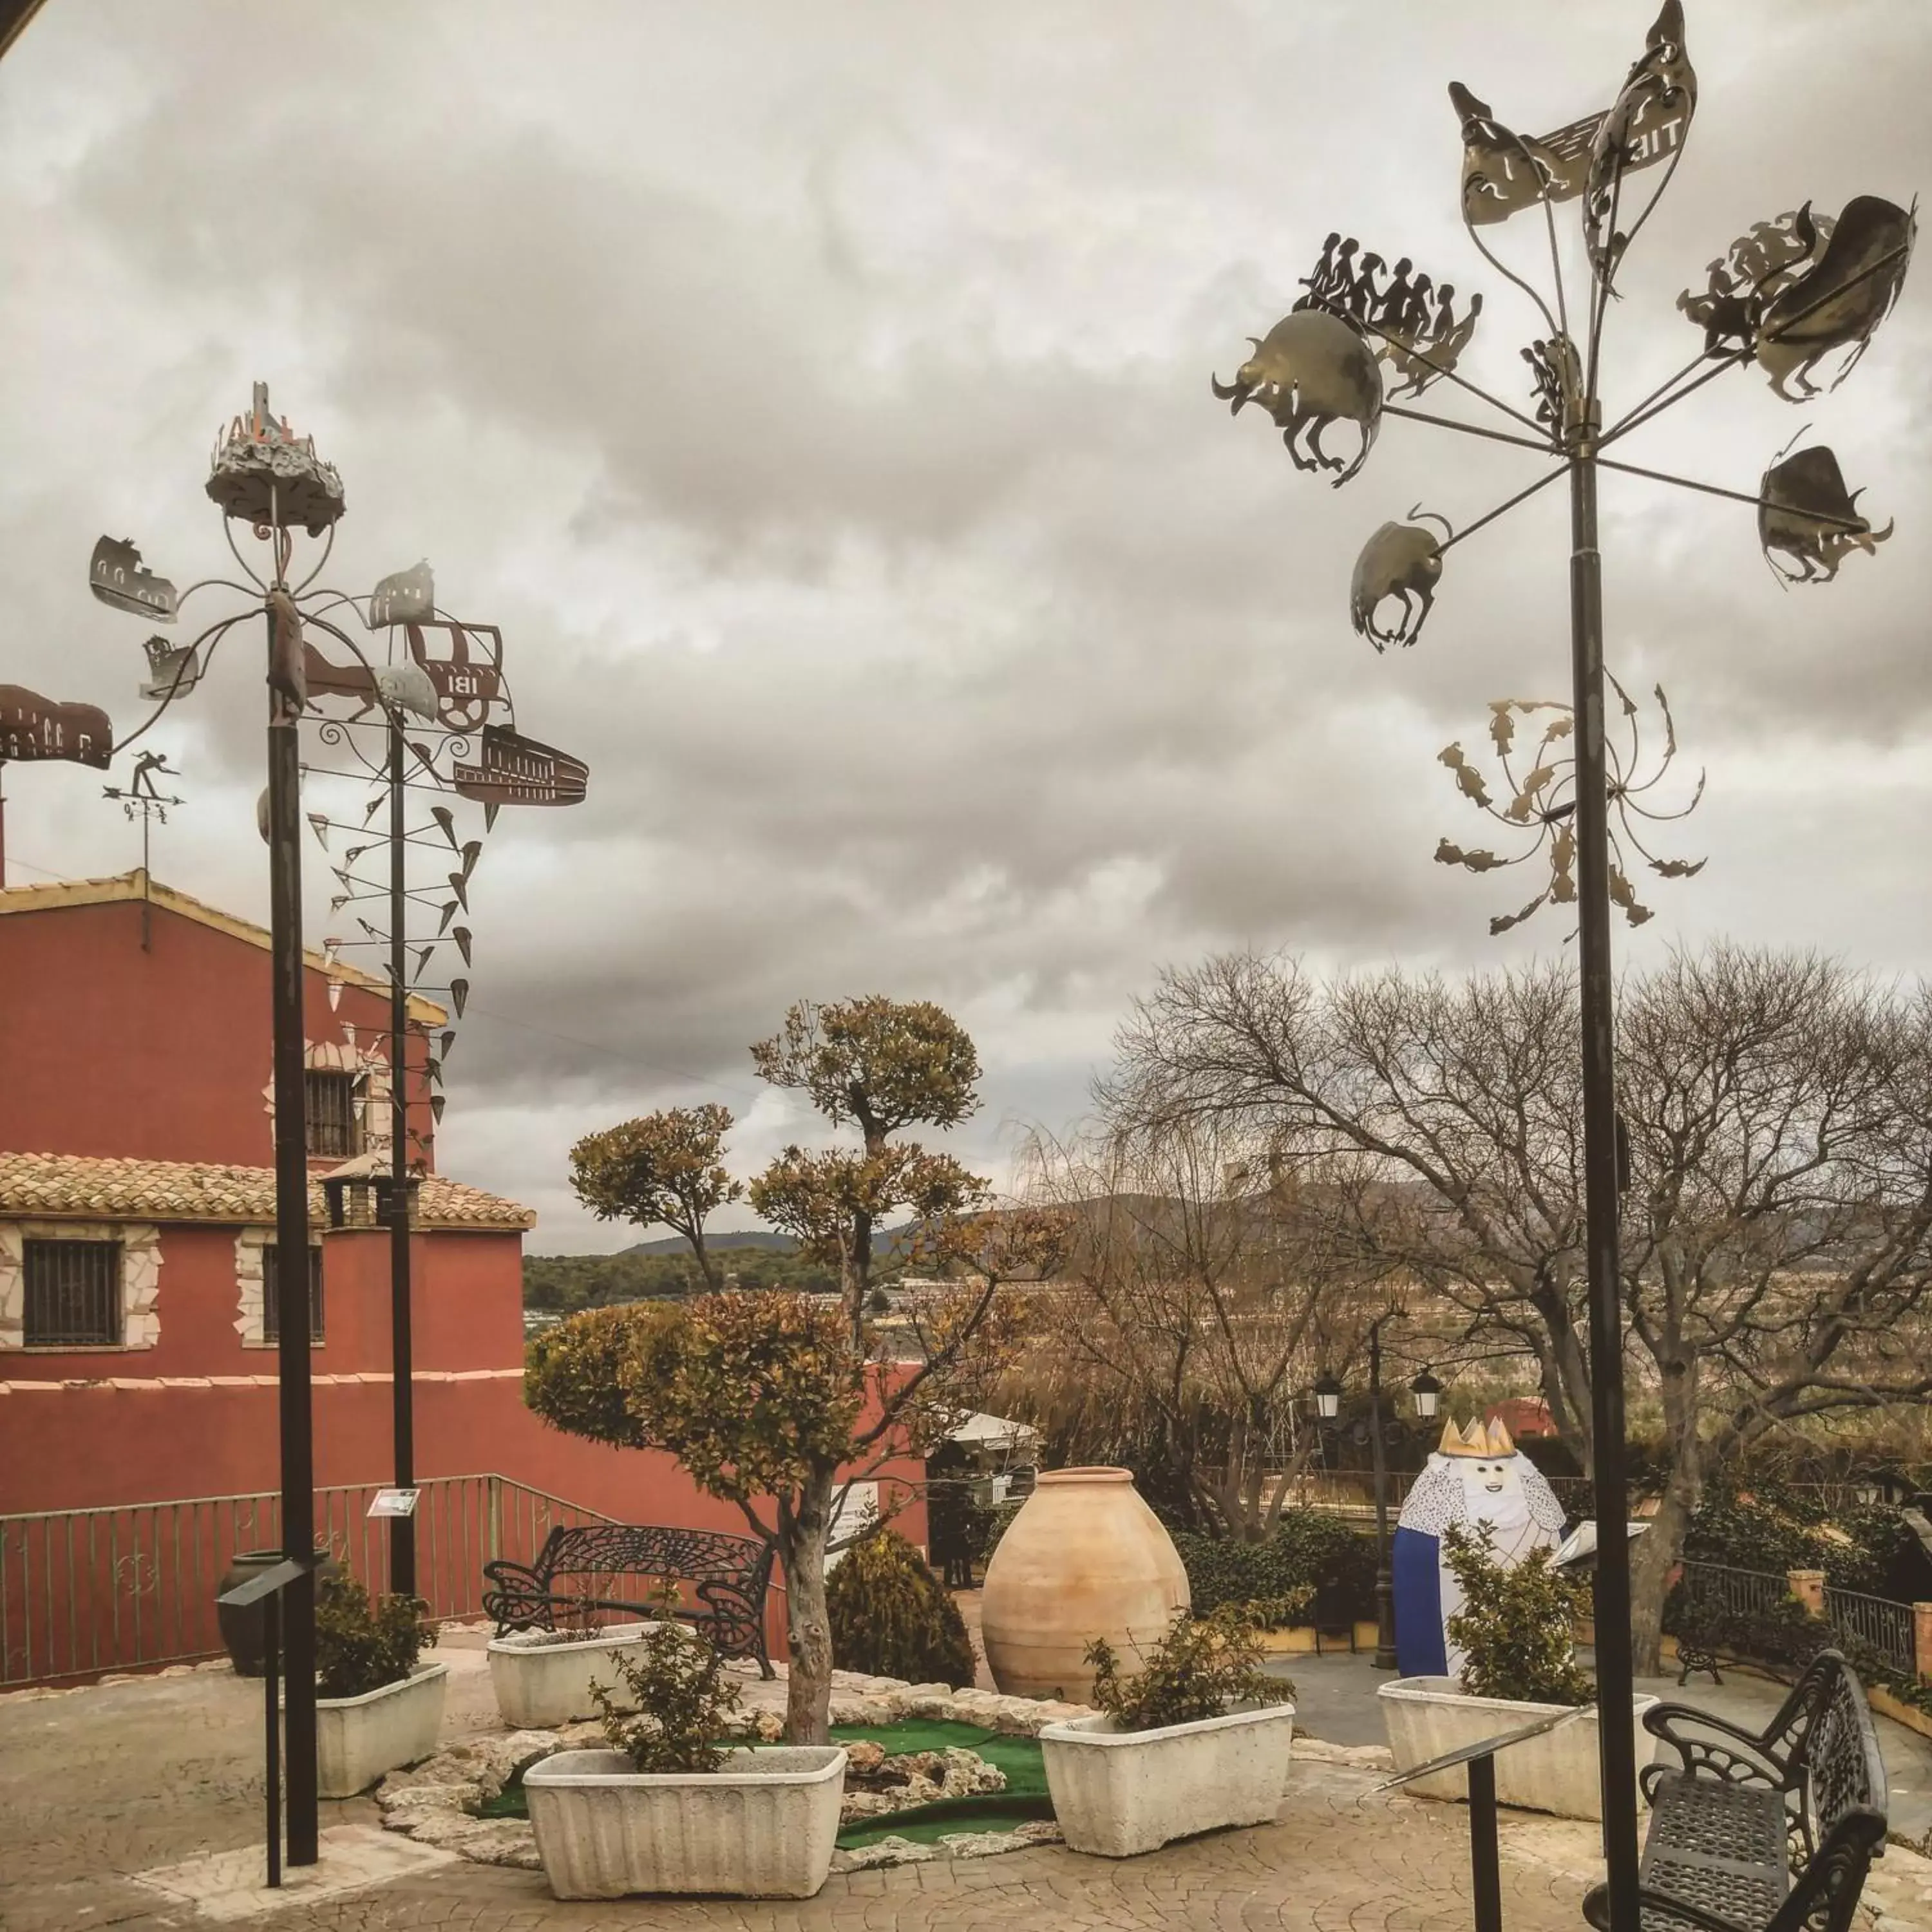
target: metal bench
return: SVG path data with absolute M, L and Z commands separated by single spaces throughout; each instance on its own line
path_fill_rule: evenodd
M 725 1533 L 666 1527 L 593 1525 L 554 1528 L 532 1565 L 500 1558 L 485 1564 L 482 1608 L 501 1636 L 510 1630 L 555 1630 L 557 1616 L 620 1610 L 646 1618 L 675 1617 L 700 1629 L 723 1655 L 755 1658 L 765 1678 L 774 1676 L 765 1639 L 764 1608 L 772 1566 L 772 1548 L 758 1539 Z M 677 1603 L 667 1600 L 665 1587 L 682 1586 Z M 617 1591 L 625 1580 L 634 1580 L 638 1587 Z
M 1754 1734 L 1687 1705 L 1659 1704 L 1645 1714 L 1646 1727 L 1676 1748 L 1682 1763 L 1646 1766 L 1640 1780 L 1652 1810 L 1640 1868 L 1642 1932 L 1848 1932 L 1871 1859 L 1882 1855 L 1887 1824 L 1888 1787 L 1875 1730 L 1862 1686 L 1839 1652 L 1826 1649 L 1813 1660 L 1766 1730 Z M 1609 1929 L 1607 1888 L 1598 1886 L 1584 1900 L 1585 1918 L 1600 1932 Z

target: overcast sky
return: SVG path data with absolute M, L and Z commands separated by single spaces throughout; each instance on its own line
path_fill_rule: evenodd
M 734 1159 L 750 1172 L 811 1123 L 755 1080 L 746 1049 L 796 999 L 874 992 L 942 1001 L 980 1042 L 986 1106 L 950 1144 L 998 1178 L 1021 1124 L 1067 1124 L 1127 1003 L 1167 963 L 1250 943 L 1351 962 L 1483 966 L 1562 947 L 1568 922 L 1550 910 L 1500 941 L 1486 927 L 1534 886 L 1435 865 L 1437 840 L 1493 843 L 1434 755 L 1452 737 L 1480 748 L 1489 699 L 1567 696 L 1567 514 L 1560 486 L 1454 551 L 1421 644 L 1378 658 L 1348 626 L 1349 568 L 1370 531 L 1418 502 L 1463 524 L 1540 472 L 1536 456 L 1391 419 L 1362 473 L 1340 491 L 1295 470 L 1258 411 L 1233 422 L 1208 392 L 1288 306 L 1330 228 L 1486 298 L 1463 370 L 1522 406 L 1535 311 L 1475 254 L 1456 220 L 1459 134 L 1444 85 L 1461 78 L 1526 134 L 1606 106 L 1642 42 L 1650 4 L 254 4 L 52 0 L 0 68 L 0 676 L 134 719 L 144 624 L 93 602 L 84 574 L 96 535 L 127 536 L 180 585 L 226 557 L 202 484 L 212 440 L 256 380 L 344 474 L 349 503 L 328 580 L 356 590 L 426 554 L 446 607 L 503 626 L 522 729 L 590 760 L 587 804 L 502 814 L 473 881 L 473 1004 L 452 1058 L 441 1165 L 539 1210 L 532 1251 L 613 1249 L 636 1238 L 574 1206 L 565 1152 L 577 1134 L 657 1106 L 720 1099 L 740 1112 Z M 1897 537 L 1826 588 L 1782 590 L 1762 562 L 1748 507 L 1606 476 L 1603 533 L 1611 667 L 1636 692 L 1664 680 L 1706 803 L 1658 849 L 1710 860 L 1694 881 L 1652 883 L 1652 922 L 1617 941 L 1629 964 L 1713 934 L 1809 945 L 1916 974 L 1932 935 L 1924 831 L 1932 793 L 1932 296 L 1924 266 L 1845 387 L 1801 411 L 1751 370 L 1726 374 L 1622 453 L 1743 490 L 1805 422 Z M 1917 0 L 1690 0 L 1700 106 L 1672 193 L 1632 250 L 1604 350 L 1612 417 L 1696 352 L 1673 296 L 1756 219 L 1932 188 L 1932 11 Z M 244 915 L 266 916 L 259 659 L 235 647 L 152 740 L 184 770 L 188 802 L 156 836 L 156 875 Z M 9 880 L 124 871 L 140 846 L 90 771 L 9 773 Z M 308 933 L 324 932 L 331 880 L 309 844 Z M 1513 263 L 1537 260 L 1534 217 L 1499 232 Z M 1478 400 L 1438 385 L 1424 406 L 1495 422 Z

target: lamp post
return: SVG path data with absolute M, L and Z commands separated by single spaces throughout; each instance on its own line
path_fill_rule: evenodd
M 1378 1670 L 1397 1669 L 1388 1514 L 1388 1480 L 1385 1448 L 1407 1442 L 1409 1431 L 1399 1417 L 1383 1418 L 1381 1330 L 1387 1316 L 1374 1319 L 1369 1329 L 1369 1419 L 1354 1424 L 1346 1432 L 1352 1442 L 1371 1449 L 1377 1545 L 1376 1604 L 1378 1636 L 1373 1665 Z M 1345 1387 L 1331 1371 L 1325 1368 L 1312 1387 L 1318 1421 L 1324 1439 L 1332 1442 L 1343 1433 L 1338 1420 Z M 1426 1368 L 1410 1384 L 1418 1420 L 1425 1423 L 1435 1418 L 1443 1386 Z
M 1538 138 L 1519 136 L 1460 82 L 1449 88 L 1462 136 L 1460 213 L 1476 250 L 1535 307 L 1544 333 L 1520 351 L 1532 376 L 1533 414 L 1457 372 L 1480 316 L 1482 298 L 1331 232 L 1292 308 L 1215 394 L 1236 410 L 1259 400 L 1299 468 L 1346 482 L 1360 470 L 1384 416 L 1394 416 L 1537 453 L 1552 466 L 1497 506 L 1456 527 L 1419 508 L 1376 530 L 1357 560 L 1350 591 L 1353 627 L 1376 648 L 1414 644 L 1427 620 L 1450 550 L 1561 477 L 1570 485 L 1570 700 L 1528 707 L 1558 713 L 1532 770 L 1506 806 L 1495 804 L 1456 746 L 1442 754 L 1468 796 L 1532 844 L 1514 857 L 1441 844 L 1437 859 L 1480 873 L 1543 854 L 1550 881 L 1522 911 L 1492 920 L 1492 932 L 1508 931 L 1544 904 L 1574 904 L 1578 915 L 1582 1138 L 1592 1464 L 1599 1540 L 1597 1672 L 1610 1932 L 1640 1932 L 1618 1222 L 1625 1160 L 1615 1088 L 1610 904 L 1642 921 L 1622 848 L 1626 843 L 1661 877 L 1687 877 L 1697 866 L 1652 855 L 1636 821 L 1668 815 L 1645 808 L 1634 770 L 1606 743 L 1604 608 L 1598 513 L 1598 476 L 1606 470 L 1751 505 L 1766 561 L 1787 582 L 1827 582 L 1852 551 L 1870 553 L 1889 536 L 1861 514 L 1828 447 L 1779 452 L 1753 491 L 1732 489 L 1623 460 L 1611 448 L 1728 370 L 1756 364 L 1783 400 L 1803 404 L 1843 379 L 1898 298 L 1916 230 L 1908 209 L 1874 195 L 1854 197 L 1834 218 L 1802 207 L 1755 225 L 1677 303 L 1703 339 L 1686 366 L 1606 424 L 1598 380 L 1605 325 L 1622 262 L 1678 165 L 1697 100 L 1679 0 L 1666 0 L 1610 106 Z M 1508 428 L 1440 416 L 1404 402 L 1445 381 L 1508 419 Z M 1580 203 L 1583 278 L 1573 314 L 1555 217 L 1557 204 Z M 1526 273 L 1510 266 L 1484 240 L 1521 214 L 1539 233 Z M 1339 420 L 1356 425 L 1361 446 L 1352 460 L 1323 448 L 1322 436 Z M 1506 755 L 1519 704 L 1491 706 L 1496 746 Z M 1812 380 L 1829 357 L 1846 358 L 1832 382 Z M 1636 177 L 1660 166 L 1658 186 L 1643 200 Z M 1384 364 L 1400 386 L 1385 392 Z

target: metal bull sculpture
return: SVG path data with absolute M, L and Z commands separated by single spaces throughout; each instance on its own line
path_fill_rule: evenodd
M 1249 338 L 1256 352 L 1240 366 L 1232 384 L 1212 379 L 1212 392 L 1238 414 L 1250 400 L 1258 400 L 1283 432 L 1283 441 L 1298 469 L 1341 472 L 1334 480 L 1336 488 L 1356 474 L 1374 444 L 1382 415 L 1384 390 L 1375 352 L 1356 330 L 1332 314 L 1312 308 L 1292 312 L 1275 325 L 1264 339 Z M 1362 432 L 1360 446 L 1352 463 L 1329 454 L 1322 448 L 1322 433 L 1337 418 L 1352 421 Z
M 98 706 L 77 702 L 56 702 L 17 685 L 0 685 L 0 763 L 60 760 L 106 770 L 111 763 L 112 730 L 106 713 Z
M 1354 627 L 1358 634 L 1368 638 L 1379 653 L 1389 644 L 1412 646 L 1429 614 L 1442 569 L 1442 538 L 1414 522 L 1390 522 L 1374 532 L 1358 558 L 1352 578 L 1351 604 Z M 1376 614 L 1384 602 L 1391 597 L 1400 599 L 1402 610 L 1394 627 L 1386 630 L 1378 627 Z M 1442 523 L 1444 535 L 1454 535 L 1446 520 L 1436 516 L 1430 520 Z M 1426 514 L 1418 510 L 1410 512 L 1412 519 Z
M 485 722 L 502 690 L 501 632 L 497 626 L 440 620 L 407 622 L 404 627 L 409 659 L 426 676 L 436 694 L 436 721 L 454 731 L 472 730 Z M 360 699 L 365 711 L 377 705 L 378 676 L 361 662 L 344 665 L 328 658 L 310 641 L 304 645 L 304 660 L 309 695 L 336 695 Z M 431 655 L 425 634 L 441 632 L 449 640 L 448 656 Z
M 1893 523 L 1876 531 L 1856 507 L 1861 491 L 1847 491 L 1835 454 L 1828 446 L 1817 446 L 1798 451 L 1774 464 L 1766 472 L 1761 484 L 1759 530 L 1761 544 L 1772 568 L 1786 582 L 1826 582 L 1834 577 L 1845 556 L 1854 549 L 1874 554 L 1876 544 L 1892 536 Z M 1786 569 L 1772 554 L 1775 550 L 1796 561 L 1797 571 Z

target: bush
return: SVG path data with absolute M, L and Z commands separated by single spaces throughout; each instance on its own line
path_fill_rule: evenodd
M 628 1756 L 637 1772 L 646 1774 L 700 1774 L 717 1770 L 726 1754 L 712 1742 L 727 1732 L 740 1705 L 737 1684 L 724 1676 L 722 1656 L 703 1636 L 674 1623 L 656 1621 L 647 1628 L 635 1658 L 618 1650 L 610 1659 L 636 1710 L 622 1712 L 603 1684 L 592 1682 L 590 1690 L 610 1748 Z
M 316 1670 L 318 1694 L 332 1699 L 356 1697 L 410 1677 L 422 1649 L 434 1638 L 435 1626 L 424 1620 L 425 1604 L 414 1598 L 386 1594 L 372 1604 L 364 1586 L 344 1574 L 332 1574 L 319 1579 L 316 1606 Z
M 1322 1511 L 1285 1510 L 1273 1537 L 1264 1543 L 1246 1544 L 1183 1532 L 1173 1538 L 1188 1575 L 1193 1610 L 1196 1616 L 1207 1616 L 1223 1605 L 1289 1598 L 1305 1590 L 1310 1602 L 1316 1591 L 1332 1584 L 1339 1592 L 1342 1606 L 1352 1618 L 1365 1619 L 1375 1615 L 1376 1554 L 1373 1543 L 1341 1519 Z
M 1505 1568 L 1492 1556 L 1486 1526 L 1480 1540 L 1456 1526 L 1448 1530 L 1444 1545 L 1448 1564 L 1462 1588 L 1466 1607 L 1448 1621 L 1449 1640 L 1466 1654 L 1460 1678 L 1463 1690 L 1474 1696 L 1522 1702 L 1574 1705 L 1588 1702 L 1594 1695 L 1592 1680 L 1575 1664 L 1572 1626 L 1586 1598 L 1576 1582 L 1554 1568 L 1550 1550 L 1538 1550 L 1514 1566 Z
M 1104 1639 L 1088 1645 L 1084 1659 L 1095 1670 L 1092 1701 L 1120 1730 L 1141 1731 L 1218 1717 L 1241 1705 L 1274 1705 L 1287 1701 L 1294 1693 L 1292 1682 L 1264 1675 L 1258 1667 L 1262 1654 L 1258 1617 L 1228 1605 L 1207 1619 L 1193 1620 L 1185 1610 L 1176 1612 L 1169 1628 L 1139 1674 L 1123 1680 L 1116 1652 Z
M 976 1664 L 964 1622 L 950 1597 L 912 1546 L 896 1532 L 883 1526 L 866 1534 L 846 1550 L 827 1581 L 826 1595 L 833 1658 L 838 1668 L 920 1683 L 943 1682 L 956 1689 L 972 1685 Z

